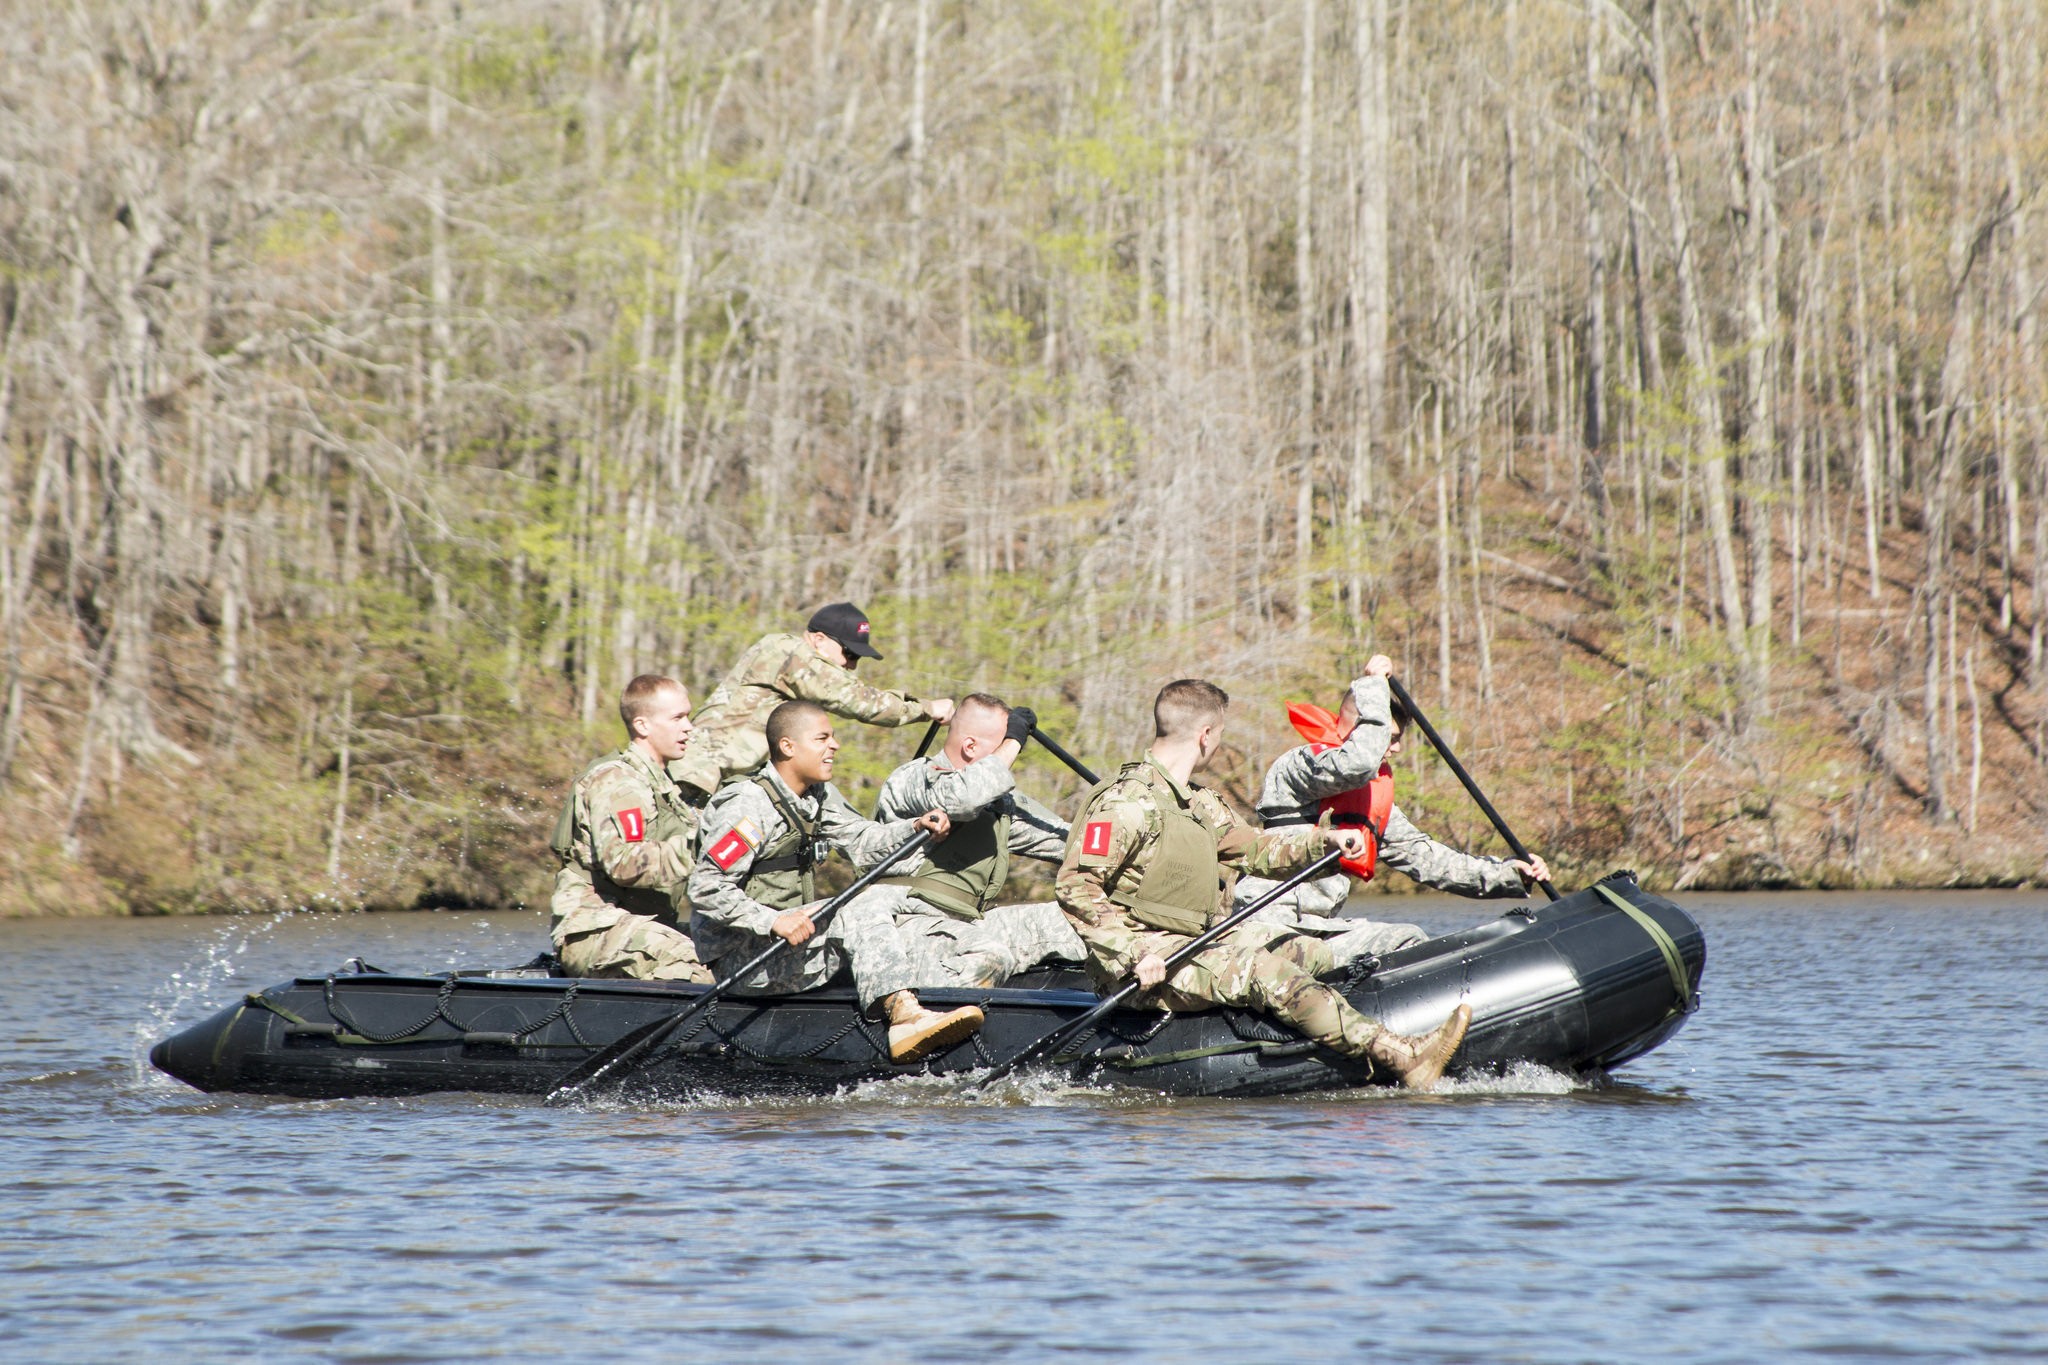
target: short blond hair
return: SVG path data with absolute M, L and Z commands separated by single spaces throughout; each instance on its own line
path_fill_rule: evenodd
M 1220 721 L 1230 702 L 1228 694 L 1219 686 L 1201 679 L 1180 679 L 1168 684 L 1159 691 L 1154 704 L 1155 738 L 1169 738 L 1187 735 L 1214 721 Z
M 627 684 L 620 697 L 619 712 L 623 723 L 629 735 L 633 733 L 633 721 L 649 714 L 656 710 L 656 698 L 667 689 L 683 690 L 682 684 L 669 676 L 650 674 L 637 675 Z

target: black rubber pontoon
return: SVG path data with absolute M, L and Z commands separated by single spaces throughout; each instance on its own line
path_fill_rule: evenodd
M 598 1049 L 680 1007 L 705 988 L 678 983 L 563 979 L 530 967 L 423 977 L 384 973 L 355 961 L 342 971 L 271 987 L 157 1044 L 150 1057 L 156 1067 L 202 1090 L 320 1098 L 465 1090 L 540 1094 Z M 1640 1056 L 1670 1037 L 1697 1006 L 1706 944 L 1687 912 L 1621 873 L 1572 895 L 1414 946 L 1339 980 L 1352 1003 L 1402 1033 L 1432 1029 L 1462 1000 L 1474 1015 L 1453 1072 L 1500 1071 L 1523 1061 L 1574 1074 L 1607 1070 Z M 888 1062 L 883 1027 L 861 1019 L 847 983 L 783 997 L 728 997 L 693 1021 L 626 1088 L 636 1098 L 812 1092 L 914 1072 L 961 1073 L 996 1064 L 1099 1001 L 1080 972 L 1034 973 L 1000 989 L 919 991 L 936 1008 L 979 1002 L 989 1017 L 980 1034 L 910 1069 Z M 1173 1094 L 1231 1096 L 1287 1094 L 1391 1081 L 1260 1016 L 1222 1008 L 1194 1015 L 1122 1010 L 1055 1063 L 1070 1074 Z

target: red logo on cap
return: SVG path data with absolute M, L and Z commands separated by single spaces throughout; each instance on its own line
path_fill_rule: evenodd
M 863 637 L 867 636 L 869 632 L 869 623 L 865 620 L 860 622 L 856 628 L 856 634 Z
M 616 817 L 623 836 L 626 842 L 642 842 L 645 836 L 645 826 L 643 812 L 638 808 L 629 808 L 617 812 Z
M 1107 821 L 1091 822 L 1085 827 L 1082 848 L 1083 854 L 1089 856 L 1105 856 L 1110 853 L 1111 845 L 1112 823 Z

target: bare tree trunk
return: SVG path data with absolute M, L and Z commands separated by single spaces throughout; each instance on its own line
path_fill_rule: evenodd
M 1585 246 L 1587 277 L 1583 352 L 1585 359 L 1582 432 L 1584 452 L 1584 486 L 1593 512 L 1596 544 L 1603 553 L 1607 550 L 1611 505 L 1607 481 L 1607 435 L 1605 426 L 1606 280 L 1606 247 L 1602 228 L 1600 171 L 1595 159 L 1602 140 L 1600 85 L 1605 23 L 1604 12 L 1596 7 L 1589 8 L 1584 44 L 1585 78 L 1585 145 L 1582 175 L 1586 209 Z
M 1854 294 L 1856 321 L 1856 351 L 1855 366 L 1860 466 L 1865 502 L 1864 539 L 1866 553 L 1869 597 L 1874 601 L 1880 597 L 1882 579 L 1879 550 L 1879 527 L 1883 517 L 1883 494 L 1877 433 L 1877 416 L 1872 396 L 1872 372 L 1871 337 L 1861 244 L 1861 231 L 1857 235 Z
M 1649 0 L 1652 43 L 1652 70 L 1680 305 L 1681 328 L 1688 360 L 1687 390 L 1692 411 L 1693 434 L 1703 471 L 1703 499 L 1714 561 L 1720 612 L 1731 652 L 1746 676 L 1750 667 L 1744 612 L 1736 570 L 1726 455 L 1723 451 L 1717 377 L 1700 300 L 1689 213 L 1683 187 L 1669 97 L 1664 19 L 1667 0 Z
M 1353 357 L 1357 407 L 1352 440 L 1351 496 L 1356 507 L 1369 507 L 1374 495 L 1374 456 L 1383 427 L 1387 377 L 1386 353 L 1389 322 L 1389 206 L 1391 172 L 1388 123 L 1392 115 L 1387 74 L 1387 0 L 1354 0 L 1353 23 L 1356 46 L 1359 126 L 1356 273 L 1353 313 Z
M 1450 553 L 1449 484 L 1449 462 L 1444 440 L 1442 400 L 1439 396 L 1432 409 L 1433 439 L 1437 463 L 1436 484 L 1436 526 L 1438 621 L 1439 703 L 1444 710 L 1450 709 L 1452 680 L 1452 612 L 1453 588 Z
M 1745 203 L 1740 218 L 1745 377 L 1742 460 L 1745 477 L 1744 520 L 1750 551 L 1750 599 L 1747 616 L 1748 638 L 1759 698 L 1769 674 L 1773 626 L 1773 537 L 1769 503 L 1774 490 L 1778 432 L 1772 386 L 1778 350 L 1777 256 L 1771 139 L 1764 127 L 1762 61 L 1760 50 L 1758 0 L 1741 0 L 1743 78 L 1738 100 L 1739 168 Z
M 1315 379 L 1316 337 L 1312 223 L 1313 201 L 1316 15 L 1319 0 L 1301 0 L 1302 41 L 1298 109 L 1295 223 L 1296 342 L 1299 354 L 1296 406 L 1295 593 L 1295 621 L 1305 629 L 1311 621 L 1315 439 Z

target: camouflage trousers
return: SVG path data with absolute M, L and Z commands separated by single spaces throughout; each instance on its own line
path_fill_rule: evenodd
M 888 905 L 909 956 L 915 984 L 921 987 L 996 987 L 1018 973 L 1049 959 L 1082 961 L 1085 951 L 1080 939 L 1055 903 L 1024 903 L 991 907 L 979 921 L 968 921 L 937 910 L 900 887 L 877 886 L 859 897 Z
M 570 976 L 684 981 L 708 984 L 713 980 L 710 970 L 701 963 L 691 939 L 678 930 L 643 916 L 629 915 L 607 928 L 568 936 L 557 945 L 557 954 Z
M 1352 885 L 1350 875 L 1342 873 L 1308 882 L 1254 915 L 1250 923 L 1282 927 L 1294 933 L 1326 940 L 1331 951 L 1333 965 L 1341 967 L 1367 955 L 1382 955 L 1423 941 L 1428 935 L 1417 925 L 1335 917 L 1351 895 Z M 1234 905 L 1240 909 L 1280 885 L 1277 881 L 1244 876 L 1236 887 Z
M 1351 1056 L 1364 1056 L 1383 1025 L 1353 1008 L 1336 988 L 1316 979 L 1335 965 L 1327 943 L 1276 926 L 1248 923 L 1237 928 L 1181 968 L 1160 987 L 1139 997 L 1145 1005 L 1191 1013 L 1217 1004 L 1245 1008 L 1274 1017 L 1330 1050 Z M 1190 937 L 1154 931 L 1140 936 L 1117 981 L 1125 980 L 1137 960 L 1149 952 L 1164 957 L 1190 943 Z
M 759 970 L 734 987 L 737 994 L 788 994 L 822 985 L 850 967 L 859 1004 L 864 1011 L 885 997 L 917 985 L 904 935 L 898 931 L 888 903 L 866 892 L 837 911 L 802 947 L 786 947 Z M 726 929 L 719 937 L 727 952 L 710 964 L 720 979 L 736 971 L 778 939 L 769 934 L 756 935 Z

